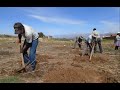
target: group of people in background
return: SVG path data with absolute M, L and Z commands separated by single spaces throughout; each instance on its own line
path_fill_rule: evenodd
M 89 48 L 89 52 L 91 53 L 93 45 L 94 47 L 94 53 L 96 53 L 97 49 L 97 44 L 99 48 L 99 52 L 102 53 L 103 51 L 101 41 L 102 41 L 102 37 L 100 35 L 96 30 L 96 28 L 94 28 L 92 32 L 87 38 L 83 38 L 82 36 L 76 37 L 73 49 L 76 47 L 77 44 L 79 47 L 79 49 L 83 49 L 81 48 L 82 46 L 82 42 L 84 41 L 87 48 Z M 119 50 L 118 49 L 120 46 L 120 32 L 118 32 L 115 38 L 114 42 L 115 46 L 115 50 Z
M 94 28 L 92 32 L 87 38 L 83 38 L 82 36 L 78 37 L 76 37 L 74 45 L 74 49 L 77 43 L 79 47 L 81 50 L 82 42 L 83 41 L 84 41 L 86 46 L 87 46 L 88 49 L 89 47 L 89 52 L 91 53 L 93 45 L 94 45 L 94 53 L 96 53 L 97 48 L 97 44 L 99 46 L 99 50 L 101 54 L 103 52 L 101 43 L 102 37 L 101 39 L 100 35 L 96 30 L 96 28 Z

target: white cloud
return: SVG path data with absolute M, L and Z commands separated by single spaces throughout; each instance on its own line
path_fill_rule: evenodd
M 117 22 L 103 21 L 105 20 L 99 22 L 103 24 L 104 31 L 107 32 L 115 33 L 119 31 L 120 31 L 120 22 L 117 23 Z
M 86 22 L 77 20 L 70 19 L 60 18 L 48 17 L 42 16 L 38 15 L 40 16 L 36 15 L 28 15 L 34 18 L 38 19 L 44 22 L 50 23 L 54 23 L 65 24 L 84 24 Z
M 66 14 L 67 13 L 63 12 L 64 11 L 57 7 L 24 7 L 26 8 L 22 8 L 21 10 L 26 13 L 34 15 L 36 15 L 40 16 L 38 15 L 42 16 L 46 16 L 57 17 L 61 17 L 66 16 Z M 68 16 L 69 15 L 67 15 L 67 16 Z

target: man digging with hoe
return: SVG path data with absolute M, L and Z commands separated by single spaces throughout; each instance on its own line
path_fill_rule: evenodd
M 16 34 L 18 34 L 18 40 L 17 41 L 20 46 L 20 50 L 22 62 L 22 68 L 16 72 L 19 72 L 26 71 L 26 68 L 29 64 L 29 67 L 27 71 L 34 71 L 35 70 L 36 62 L 36 49 L 38 45 L 38 37 L 39 37 L 38 33 L 37 33 L 29 26 L 23 24 L 19 22 L 18 22 L 16 23 L 15 23 L 13 27 L 14 27 L 15 33 Z M 22 36 L 25 38 L 23 46 L 21 48 L 21 40 Z M 30 47 L 29 56 L 27 52 L 27 51 Z
M 90 56 L 89 60 L 91 61 L 91 60 L 93 53 L 97 52 L 96 51 L 96 48 L 97 44 L 98 44 L 100 52 L 101 54 L 103 52 L 101 44 L 101 40 L 100 36 L 98 32 L 96 32 L 96 28 L 94 28 L 92 34 L 91 33 L 85 41 L 85 43 L 86 47 L 85 47 L 83 52 L 82 55 L 82 56 L 86 54 L 87 54 L 88 46 L 90 51 Z

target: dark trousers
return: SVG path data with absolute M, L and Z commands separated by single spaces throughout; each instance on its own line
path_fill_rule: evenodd
M 81 44 L 78 44 L 78 45 L 81 50 Z
M 115 46 L 115 50 L 118 50 L 118 46 Z
M 101 54 L 103 52 L 101 43 L 101 39 L 98 39 L 95 41 L 95 45 L 94 52 L 96 52 L 97 46 L 98 45 L 99 46 L 99 50 Z
M 86 43 L 88 48 L 89 46 L 90 54 L 92 50 L 92 44 L 87 42 Z

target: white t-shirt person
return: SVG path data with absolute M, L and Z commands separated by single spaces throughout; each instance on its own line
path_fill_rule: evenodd
M 92 35 L 89 35 L 87 39 L 88 44 L 89 43 L 92 43 Z
M 32 43 L 32 41 L 37 39 L 39 37 L 38 33 L 34 30 L 33 29 L 33 28 L 27 25 L 23 24 L 25 31 L 25 32 L 26 33 L 22 34 L 24 38 L 25 38 L 27 43 Z
M 32 71 L 35 70 L 36 64 L 36 50 L 38 45 L 39 39 L 38 41 L 39 34 L 33 29 L 29 26 L 21 23 L 20 22 L 16 22 L 18 23 L 15 23 L 13 27 L 14 27 L 15 33 L 16 34 L 18 34 L 18 42 L 20 45 L 20 53 L 24 54 L 23 55 L 24 62 L 26 65 L 29 61 L 30 62 L 30 66 Z M 23 46 L 21 48 L 21 41 L 22 35 L 25 39 Z M 28 49 L 30 49 L 29 52 L 29 54 L 27 53 Z
M 118 41 L 120 41 L 120 36 L 118 34 L 116 37 L 117 42 Z
M 93 31 L 92 32 L 92 36 L 97 38 L 99 35 L 99 33 L 95 30 Z

